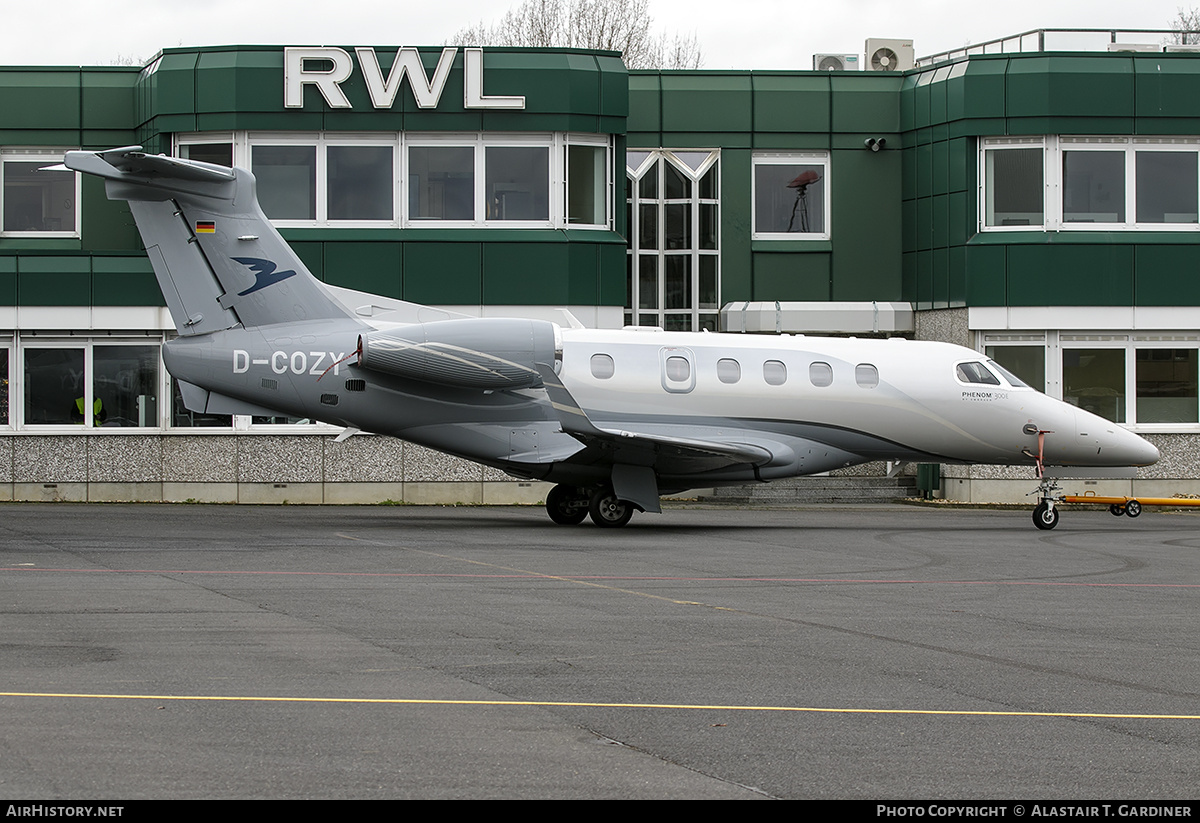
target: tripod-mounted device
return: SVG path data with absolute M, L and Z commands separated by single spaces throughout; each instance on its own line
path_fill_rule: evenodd
M 807 233 L 811 231 L 809 220 L 807 199 L 808 195 L 808 187 L 821 179 L 820 173 L 810 169 L 803 172 L 787 184 L 788 188 L 796 189 L 796 196 L 788 226 L 786 231 L 791 233 L 796 222 L 797 210 L 800 214 L 799 233 Z

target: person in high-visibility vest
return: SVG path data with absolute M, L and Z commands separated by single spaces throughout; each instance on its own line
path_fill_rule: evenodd
M 101 399 L 97 397 L 93 402 L 93 425 L 97 427 L 101 426 L 107 415 L 103 408 Z M 85 397 L 76 398 L 75 404 L 75 408 L 72 413 L 72 419 L 82 424 L 84 417 Z

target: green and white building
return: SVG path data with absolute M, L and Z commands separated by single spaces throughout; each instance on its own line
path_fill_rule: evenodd
M 491 502 L 542 499 L 543 488 L 387 438 L 360 436 L 335 444 L 336 429 L 289 418 L 203 417 L 186 412 L 161 363 L 159 346 L 174 330 L 126 204 L 106 200 L 101 182 L 63 171 L 39 171 L 70 149 L 142 144 L 150 151 L 248 167 L 256 174 L 262 206 L 315 275 L 328 283 L 466 313 L 559 318 L 563 306 L 588 326 L 642 325 L 755 333 L 897 334 L 956 342 L 986 352 L 1036 386 L 1142 433 L 1158 445 L 1164 458 L 1132 480 L 1100 481 L 1086 488 L 1145 496 L 1200 491 L 1200 54 L 1186 51 L 1051 51 L 1043 39 L 1025 51 L 983 50 L 936 56 L 902 71 L 627 71 L 617 54 L 574 50 L 240 46 L 166 49 L 144 68 L 0 66 L 0 499 Z M 1033 486 L 1029 469 L 944 466 L 947 497 L 1020 501 Z

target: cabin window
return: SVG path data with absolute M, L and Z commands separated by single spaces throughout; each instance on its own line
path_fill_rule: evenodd
M 833 381 L 833 372 L 830 364 L 823 362 L 815 362 L 810 365 L 809 371 L 811 384 L 816 387 L 827 387 L 831 385 Z
M 671 356 L 666 359 L 665 363 L 666 375 L 669 381 L 676 382 L 681 382 L 689 380 L 691 371 L 689 362 L 684 357 L 676 356 Z
M 965 383 L 989 385 L 1000 385 L 1000 380 L 981 363 L 977 362 L 967 362 L 956 365 L 956 375 L 959 380 Z
M 717 361 L 717 373 L 719 381 L 726 384 L 734 384 L 740 382 L 741 372 L 740 364 L 735 359 L 724 358 Z
M 780 361 L 774 360 L 769 360 L 764 363 L 763 368 L 763 374 L 765 382 L 770 385 L 782 385 L 786 382 L 787 376 L 786 365 Z
M 879 377 L 877 368 L 873 365 L 869 364 L 858 364 L 855 369 L 855 378 L 857 385 L 863 388 L 869 389 L 877 387 L 879 382 Z
M 615 365 L 612 357 L 606 354 L 594 354 L 591 358 L 590 365 L 592 376 L 598 379 L 609 379 L 615 374 Z

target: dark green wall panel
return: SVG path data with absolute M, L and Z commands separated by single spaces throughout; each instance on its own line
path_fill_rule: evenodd
M 1072 244 L 1013 245 L 1007 249 L 1007 305 L 1018 306 L 1074 305 L 1119 306 L 1133 305 L 1133 245 L 1082 245 Z
M 18 301 L 20 305 L 37 306 L 90 306 L 93 298 L 92 290 L 91 259 L 87 256 L 64 257 L 42 256 L 22 256 L 18 262 Z
M 1200 246 L 1195 243 L 1181 244 L 1141 245 L 1135 249 L 1135 304 L 1143 306 L 1200 306 L 1200 278 L 1194 275 L 1200 271 Z
M 564 305 L 570 302 L 569 295 L 570 268 L 567 244 L 537 244 L 505 243 L 501 244 L 488 244 L 483 247 L 483 303 L 488 304 L 501 304 L 518 302 L 545 305 Z
M 826 254 L 795 254 L 755 253 L 753 257 L 754 285 L 752 300 L 807 301 L 825 301 L 831 299 L 830 257 Z
M 739 132 L 746 133 L 753 131 L 751 86 L 749 73 L 700 72 L 694 73 L 664 73 L 661 78 L 662 100 L 662 131 L 688 133 L 702 132 L 723 133 Z
M 892 151 L 872 152 L 860 147 L 833 153 L 830 178 L 834 187 L 832 207 L 831 238 L 833 248 L 831 300 L 901 300 L 902 218 L 899 197 L 902 164 L 901 153 Z
M 831 102 L 830 85 L 827 73 L 814 76 L 799 74 L 757 74 L 753 75 L 753 127 L 755 132 L 785 132 L 789 133 L 828 132 L 831 127 L 830 114 Z
M 0 306 L 17 306 L 17 282 L 18 278 L 17 271 L 18 258 L 14 256 L 0 256 Z
M 131 257 L 97 256 L 92 259 L 92 272 L 93 306 L 165 306 L 164 301 L 150 262 L 145 256 Z
M 323 279 L 330 284 L 395 298 L 401 297 L 401 245 L 394 242 L 326 242 L 324 246 L 324 266 Z
M 403 250 L 403 288 L 401 297 L 405 300 L 420 303 L 441 304 L 478 305 L 482 303 L 482 251 L 479 243 L 450 242 L 446 243 L 405 243 Z M 504 302 L 513 302 L 512 297 Z

